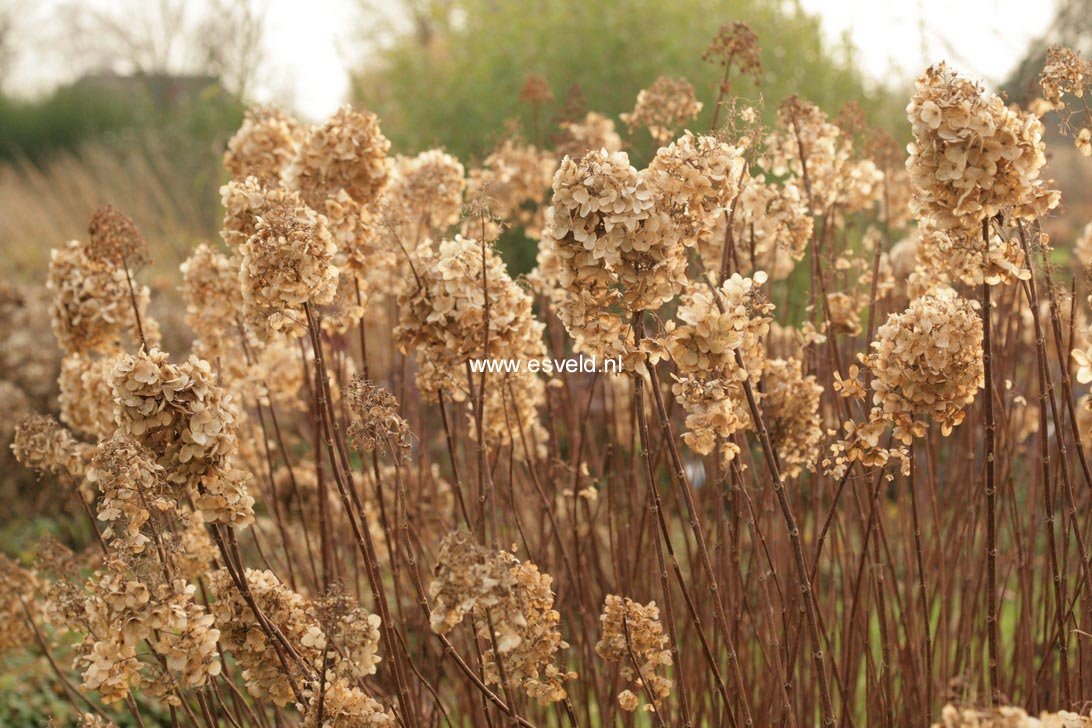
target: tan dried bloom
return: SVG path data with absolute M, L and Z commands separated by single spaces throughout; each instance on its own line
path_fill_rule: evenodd
M 20 464 L 42 475 L 58 475 L 76 482 L 83 479 L 94 448 L 75 440 L 71 433 L 50 417 L 32 413 L 23 419 L 16 427 L 11 449 Z
M 354 419 L 347 433 L 354 448 L 371 452 L 386 446 L 394 457 L 407 458 L 411 445 L 411 434 L 408 423 L 398 414 L 398 402 L 390 392 L 357 375 L 349 385 L 346 395 L 346 404 Z
M 912 206 L 916 213 L 928 218 L 931 226 L 944 231 L 962 230 L 965 237 L 980 235 L 981 222 L 1015 205 L 1015 215 L 1027 218 L 1040 216 L 1058 204 L 1058 193 L 1045 190 L 1038 174 L 1045 163 L 1042 123 L 1035 115 L 1007 107 L 998 95 L 986 95 L 979 85 L 953 72 L 942 63 L 929 68 L 917 82 L 917 89 L 906 111 L 915 136 L 907 163 L 915 188 Z
M 669 697 L 673 684 L 665 673 L 673 666 L 672 657 L 656 603 L 641 604 L 630 599 L 611 594 L 606 596 L 600 620 L 602 625 L 601 636 L 595 647 L 596 653 L 606 661 L 620 663 L 620 675 L 633 685 L 633 690 L 627 690 L 618 696 L 620 705 L 624 710 L 635 710 L 639 703 L 634 693 L 646 694 L 651 693 L 653 700 L 661 702 Z M 656 711 L 657 705 L 646 705 L 646 710 Z
M 756 86 L 760 82 L 762 67 L 757 36 L 746 22 L 736 21 L 729 24 L 722 25 L 710 44 L 703 53 L 703 60 L 723 66 L 730 70 L 736 68 L 744 75 L 752 76 Z
M 778 128 L 766 137 L 766 150 L 759 162 L 766 172 L 778 176 L 791 174 L 785 185 L 799 187 L 799 197 L 808 204 L 813 215 L 827 214 L 836 207 L 842 212 L 856 212 L 870 209 L 881 197 L 883 175 L 872 159 L 854 159 L 852 140 L 816 106 L 794 95 L 784 99 L 778 109 Z
M 418 356 L 417 382 L 423 392 L 433 396 L 440 392 L 458 402 L 473 400 L 465 370 L 470 359 L 508 359 L 526 361 L 546 356 L 542 335 L 545 326 L 533 316 L 531 296 L 510 277 L 502 260 L 490 246 L 460 236 L 442 242 L 437 253 L 423 248 L 414 263 L 418 283 L 399 297 L 400 322 L 393 335 L 404 354 L 416 349 Z M 545 401 L 545 385 L 538 375 L 522 365 L 518 371 L 493 374 L 486 383 L 484 426 L 487 444 L 504 446 L 511 445 L 522 458 L 524 434 L 528 444 L 538 447 L 545 441 L 546 432 L 539 422 L 537 410 Z M 476 438 L 476 428 L 470 428 Z
M 1020 708 L 1008 706 L 981 709 L 969 707 L 958 708 L 952 705 L 945 705 L 942 711 L 940 721 L 933 724 L 934 728 L 1092 728 L 1092 718 L 1066 711 L 1056 713 L 1042 712 L 1037 719 L 1028 715 L 1026 711 Z
M 301 336 L 308 329 L 303 304 L 326 304 L 332 302 L 337 291 L 338 271 L 332 262 L 337 250 L 330 235 L 325 218 L 300 202 L 297 196 L 289 194 L 285 205 L 263 210 L 258 219 L 254 234 L 241 246 L 240 280 L 243 292 L 244 314 L 260 339 L 267 341 L 274 332 L 280 332 L 289 337 Z
M 543 224 L 546 196 L 558 163 L 553 154 L 511 137 L 503 141 L 484 161 L 481 168 L 471 170 L 466 191 L 466 200 L 479 200 L 491 216 L 513 226 L 521 227 L 529 238 L 539 238 Z M 468 219 L 464 223 L 464 236 L 481 238 L 481 220 Z
M 496 637 L 495 652 L 492 645 L 483 656 L 483 667 L 487 682 L 500 685 L 500 674 L 496 664 L 497 656 L 502 661 L 508 681 L 544 705 L 564 699 L 567 695 L 562 683 L 576 676 L 559 669 L 556 663 L 556 652 L 569 646 L 561 638 L 558 629 L 560 615 L 553 607 L 552 579 L 530 562 L 521 562 L 508 552 L 488 550 L 479 545 L 467 531 L 461 530 L 448 534 L 441 543 L 429 593 L 434 600 L 431 621 L 433 631 L 444 635 L 471 613 L 480 620 L 479 635 L 489 643 Z
M 282 706 L 294 703 L 293 680 L 298 686 L 305 676 L 304 668 L 289 658 L 287 663 L 290 674 L 286 675 L 275 647 L 225 569 L 211 573 L 208 586 L 215 598 L 211 608 L 221 629 L 221 643 L 224 650 L 232 654 L 243 668 L 242 676 L 250 693 L 257 698 L 264 698 Z M 293 648 L 310 652 L 312 660 L 320 657 L 326 642 L 318 639 L 322 632 L 307 613 L 308 601 L 285 585 L 270 571 L 246 569 L 244 577 L 255 602 L 265 619 L 279 631 Z M 310 647 L 305 649 L 303 641 L 310 634 Z
M 660 204 L 662 196 L 653 174 L 640 173 L 630 165 L 627 155 L 599 150 L 578 161 L 565 159 L 555 175 L 553 200 L 549 209 L 540 254 L 540 276 L 555 278 L 557 314 L 576 343 L 576 349 L 603 359 L 622 357 L 627 370 L 632 368 L 637 356 L 628 323 L 632 313 L 653 309 L 672 299 L 685 284 L 687 239 L 679 234 L 672 219 Z
M 114 363 L 114 356 L 89 356 L 75 352 L 62 359 L 58 382 L 59 388 L 58 401 L 61 421 L 78 432 L 96 440 L 106 439 L 114 433 L 116 426 L 114 419 L 114 402 L 110 376 Z
M 186 322 L 199 340 L 210 350 L 222 351 L 226 340 L 241 337 L 243 326 L 241 312 L 243 305 L 243 298 L 239 280 L 240 257 L 236 256 L 228 257 L 206 243 L 200 243 L 181 265 L 182 280 L 180 291 L 186 303 Z
M 135 356 L 127 355 L 117 358 L 112 377 L 116 403 L 115 416 L 119 432 L 135 439 L 153 454 L 170 482 L 193 490 L 196 504 L 208 521 L 244 525 L 253 520 L 253 498 L 247 493 L 246 476 L 232 465 L 238 446 L 234 427 L 238 413 L 230 395 L 214 384 L 210 364 L 193 356 L 180 365 L 172 365 L 167 354 L 154 348 Z
M 53 296 L 50 309 L 53 331 L 61 348 L 68 353 L 110 352 L 118 348 L 126 332 L 137 341 L 137 329 L 125 270 L 92 259 L 88 256 L 86 246 L 78 241 L 71 241 L 63 247 L 51 251 L 47 286 Z M 133 292 L 146 338 L 151 344 L 158 339 L 158 328 L 146 313 L 150 295 L 147 287 L 134 284 Z
M 950 291 L 939 290 L 935 293 L 913 300 L 904 312 L 891 315 L 877 332 L 866 362 L 873 374 L 874 406 L 873 421 L 879 418 L 895 424 L 895 437 L 909 445 L 913 437 L 923 435 L 929 419 L 939 424 L 945 437 L 964 419 L 965 409 L 983 385 L 982 323 L 971 303 Z
M 337 197 L 342 190 L 358 204 L 366 205 L 377 198 L 388 180 L 387 155 L 390 143 L 380 130 L 378 118 L 374 113 L 354 111 L 350 106 L 343 106 L 324 125 L 313 128 L 282 176 L 285 186 L 298 191 L 306 204 L 316 210 L 324 210 L 325 199 Z
M 960 229 L 942 230 L 926 226 L 918 229 L 916 240 L 916 255 L 918 264 L 925 275 L 936 281 L 961 282 L 968 285 L 981 285 L 984 279 L 988 285 L 1006 284 L 1030 278 L 1031 272 L 1024 266 L 1025 258 L 1019 239 L 1014 237 L 1003 237 L 995 231 L 991 230 L 988 247 L 986 251 L 981 229 L 974 231 Z
M 804 376 L 802 363 L 795 359 L 774 359 L 766 362 L 764 373 L 764 391 L 763 396 L 764 418 L 772 442 L 778 453 L 780 462 L 785 464 L 783 472 L 789 477 L 796 477 L 803 470 L 812 471 L 819 456 L 819 449 L 823 434 L 820 412 L 820 400 L 824 387 L 818 384 L 814 375 Z
M 89 225 L 89 242 L 86 248 L 86 254 L 90 259 L 134 271 L 141 269 L 150 263 L 150 256 L 147 244 L 134 223 L 129 217 L 111 205 L 106 205 L 99 208 L 92 214 Z
M 4 555 L 0 554 L 0 656 L 11 650 L 26 647 L 33 643 L 34 638 L 28 620 L 34 614 L 33 607 L 36 597 L 40 590 L 40 585 L 35 575 Z
M 555 98 L 552 90 L 547 79 L 540 74 L 531 74 L 526 77 L 519 95 L 519 101 L 530 104 L 542 104 L 552 102 Z
M 804 257 L 813 232 L 814 223 L 798 185 L 790 184 L 781 185 L 770 183 L 761 177 L 751 177 L 744 172 L 739 195 L 734 201 L 731 268 L 747 275 L 761 269 L 774 281 L 786 279 Z M 719 216 L 714 227 L 698 239 L 697 249 L 707 271 L 720 271 L 727 235 L 728 213 Z
M 658 150 L 646 173 L 647 182 L 658 190 L 661 210 L 672 218 L 678 233 L 689 246 L 713 230 L 739 192 L 738 184 L 745 162 L 743 149 L 723 142 L 712 136 L 696 136 L 688 131 L 676 141 Z
M 650 87 L 639 91 L 634 111 L 620 115 L 621 119 L 632 131 L 641 128 L 647 128 L 656 144 L 665 144 L 682 128 L 697 117 L 702 108 L 702 103 L 697 100 L 693 86 L 686 79 L 659 76 Z
M 397 157 L 394 161 L 384 199 L 386 204 L 401 208 L 408 229 L 399 231 L 402 239 L 411 249 L 415 249 L 420 239 L 437 231 L 442 232 L 458 222 L 462 208 L 462 196 L 466 183 L 464 166 L 454 157 L 440 149 L 431 149 L 412 157 Z
M 344 678 L 326 682 L 322 688 L 315 684 L 309 690 L 309 701 L 306 713 L 302 723 L 302 728 L 371 728 L 379 726 L 397 726 L 397 720 L 383 705 Z M 318 723 L 320 711 L 322 715 L 322 723 Z M 322 706 L 321 712 L 319 708 L 320 699 Z
M 1064 106 L 1062 98 L 1066 93 L 1078 98 L 1083 97 L 1085 89 L 1092 81 L 1092 63 L 1082 58 L 1080 54 L 1072 49 L 1056 45 L 1047 49 L 1045 66 L 1039 78 L 1045 100 L 1058 109 Z
M 97 486 L 100 494 L 97 515 L 99 520 L 109 524 L 101 535 L 114 549 L 133 554 L 140 554 L 151 540 L 142 530 L 154 511 L 173 512 L 177 507 L 177 499 L 167 486 L 165 474 L 144 449 L 133 440 L 122 437 L 115 437 L 99 443 L 87 475 L 87 480 Z
M 731 461 L 739 451 L 731 436 L 752 427 L 752 422 L 742 383 L 749 379 L 756 389 L 765 365 L 764 340 L 769 328 L 769 313 L 774 307 L 766 301 L 759 287 L 766 278 L 761 272 L 752 279 L 733 274 L 716 292 L 704 284 L 694 284 L 683 294 L 677 314 L 678 321 L 668 322 L 666 347 L 679 372 L 671 389 L 687 414 L 684 442 L 698 454 L 712 453 L 719 437 L 721 443 L 720 455 L 725 462 Z M 740 370 L 735 357 L 738 350 L 747 369 Z
M 608 152 L 616 152 L 622 149 L 623 143 L 613 120 L 596 112 L 588 112 L 578 121 L 563 120 L 559 123 L 560 129 L 554 143 L 554 148 L 558 158 L 571 157 L 575 159 L 581 158 L 589 152 L 602 149 Z
M 229 142 L 223 158 L 224 168 L 235 178 L 240 180 L 253 176 L 266 183 L 276 183 L 289 162 L 295 158 L 299 146 L 306 135 L 306 130 L 295 120 L 278 109 L 271 107 L 247 108 L 243 123 Z

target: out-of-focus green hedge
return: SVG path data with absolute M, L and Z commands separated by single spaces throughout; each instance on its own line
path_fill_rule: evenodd
M 702 61 L 701 54 L 721 25 L 737 20 L 747 21 L 758 36 L 765 68 L 760 89 L 749 80 L 737 81 L 732 90 L 749 99 L 764 95 L 767 117 L 772 118 L 779 100 L 790 93 L 801 93 L 833 114 L 849 99 L 860 101 L 875 123 L 886 126 L 901 118 L 901 105 L 882 88 L 871 87 L 854 67 L 852 49 L 825 42 L 817 19 L 801 11 L 795 3 L 752 0 L 456 0 L 432 4 L 403 0 L 405 13 L 414 20 L 400 32 L 390 31 L 391 39 L 354 78 L 355 100 L 381 115 L 385 131 L 400 151 L 414 151 L 440 144 L 466 160 L 479 159 L 504 130 L 506 120 L 520 119 L 529 135 L 531 111 L 517 99 L 527 74 L 545 75 L 557 97 L 556 108 L 571 85 L 579 83 L 589 108 L 615 117 L 633 107 L 637 92 L 663 74 L 687 77 L 706 106 L 693 129 L 707 129 L 722 69 Z M 635 134 L 633 155 L 638 161 L 649 154 L 647 133 Z M 382 37 L 388 31 L 372 28 L 369 35 Z

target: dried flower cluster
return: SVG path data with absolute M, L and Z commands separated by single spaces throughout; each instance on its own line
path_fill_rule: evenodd
M 656 711 L 659 703 L 670 696 L 673 684 L 665 673 L 672 667 L 673 661 L 656 602 L 642 603 L 611 594 L 606 596 L 601 619 L 601 636 L 595 647 L 596 653 L 605 660 L 619 663 L 622 676 L 639 692 L 647 692 L 653 702 L 646 704 L 646 710 Z M 626 689 L 618 695 L 619 705 L 626 711 L 636 711 L 640 699 L 633 691 Z
M 686 79 L 659 76 L 650 87 L 639 92 L 634 111 L 620 115 L 622 120 L 631 130 L 647 128 L 656 144 L 665 144 L 683 127 L 697 117 L 703 106 L 696 98 L 693 86 Z
M 940 425 L 945 436 L 965 418 L 965 408 L 983 385 L 983 374 L 981 345 L 982 327 L 981 320 L 970 303 L 949 290 L 939 291 L 913 300 L 906 311 L 890 316 L 885 324 L 879 327 L 866 363 L 874 374 L 873 419 L 881 418 L 894 424 L 896 437 L 908 445 L 914 436 L 923 435 L 930 419 Z
M 479 545 L 467 531 L 454 531 L 442 541 L 435 568 L 435 578 L 429 587 L 429 594 L 435 600 L 431 615 L 432 630 L 443 635 L 470 616 L 476 619 L 478 635 L 493 645 L 483 654 L 486 681 L 500 685 L 502 669 L 507 680 L 543 705 L 565 699 L 564 682 L 577 676 L 558 668 L 556 652 L 569 646 L 561 639 L 558 627 L 559 615 L 553 606 L 552 579 L 530 562 L 522 562 L 504 550 L 492 551 Z

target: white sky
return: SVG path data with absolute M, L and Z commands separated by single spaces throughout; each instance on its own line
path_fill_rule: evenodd
M 824 32 L 834 41 L 847 34 L 858 49 L 860 62 L 866 72 L 877 78 L 911 80 L 932 61 L 947 60 L 960 69 L 994 82 L 1002 80 L 1020 59 L 1028 41 L 1043 33 L 1052 16 L 1053 3 L 1045 0 L 799 0 L 806 10 L 819 15 Z M 293 106 L 306 117 L 317 120 L 336 110 L 348 94 L 347 69 L 360 58 L 357 32 L 361 24 L 357 0 L 250 0 L 267 7 L 265 42 L 268 64 L 255 92 L 258 101 L 274 101 Z M 51 14 L 72 3 L 109 11 L 133 7 L 130 0 L 30 0 L 23 22 L 28 31 L 12 77 L 14 90 L 36 92 L 71 78 L 71 64 L 55 50 L 63 40 L 51 39 L 34 30 L 49 27 Z M 386 9 L 397 7 L 399 0 L 372 0 L 372 4 Z

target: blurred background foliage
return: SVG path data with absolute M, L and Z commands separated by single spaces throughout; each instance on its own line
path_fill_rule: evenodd
M 552 111 L 559 111 L 570 88 L 578 86 L 589 108 L 616 118 L 633 108 L 637 93 L 663 74 L 687 78 L 705 105 L 694 129 L 708 129 L 722 69 L 702 60 L 702 53 L 722 24 L 744 19 L 758 35 L 764 68 L 760 89 L 748 79 L 736 81 L 731 92 L 751 101 L 764 96 L 767 119 L 772 118 L 780 99 L 803 88 L 809 98 L 834 115 L 848 99 L 861 100 L 871 122 L 895 129 L 904 105 L 885 87 L 867 83 L 855 65 L 852 46 L 846 43 L 833 46 L 824 40 L 818 19 L 803 12 L 797 4 L 737 0 L 404 0 L 405 16 L 379 35 L 387 40 L 377 48 L 370 63 L 353 76 L 354 100 L 378 112 L 397 148 L 414 151 L 438 145 L 465 159 L 481 158 L 505 131 L 508 120 L 519 120 L 528 136 L 533 136 L 529 108 L 517 100 L 526 76 L 538 73 L 548 80 L 556 98 Z M 634 139 L 634 158 L 642 162 L 652 148 L 646 134 Z M 373 0 L 363 0 L 364 7 L 375 10 Z

